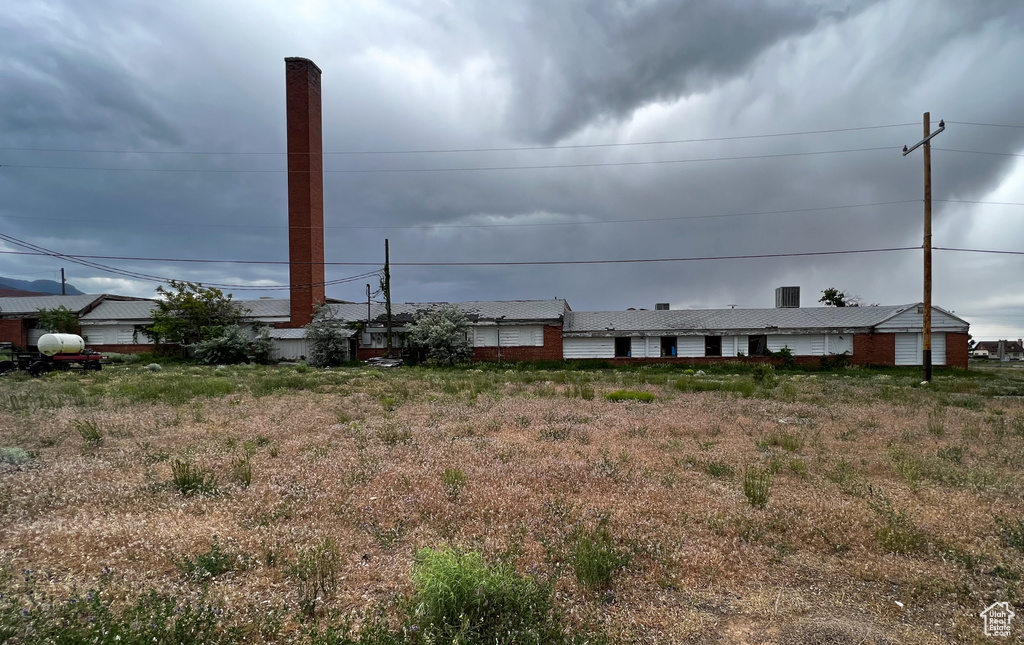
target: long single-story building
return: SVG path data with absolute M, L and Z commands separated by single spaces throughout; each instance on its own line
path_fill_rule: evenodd
M 392 306 L 393 347 L 402 349 L 410 324 L 424 313 L 450 304 L 466 312 L 474 360 L 544 360 L 601 359 L 616 362 L 711 362 L 747 357 L 766 357 L 786 349 L 798 363 L 811 363 L 824 357 L 845 355 L 852 364 L 921 365 L 922 357 L 923 306 L 919 304 L 861 307 L 778 307 L 770 309 L 646 310 L 575 312 L 564 299 L 540 300 L 398 303 Z M 106 296 L 46 296 L 26 298 L 0 298 L 0 339 L 30 347 L 43 331 L 36 328 L 39 309 L 65 306 L 79 314 L 80 328 L 88 346 L 100 352 L 148 352 L 154 347 L 143 331 L 151 323 L 156 301 Z M 243 324 L 261 322 L 269 327 L 276 358 L 295 360 L 309 356 L 304 328 L 291 326 L 289 299 L 235 300 L 244 309 Z M 384 304 L 365 304 L 332 301 L 329 305 L 336 317 L 346 324 L 353 356 L 360 360 L 383 355 L 387 348 Z M 933 306 L 932 327 L 932 364 L 967 367 L 969 323 L 947 311 Z
M 571 312 L 566 315 L 563 345 L 565 359 L 608 359 L 623 362 L 639 360 L 709 362 L 744 356 L 764 356 L 787 349 L 798 362 L 809 362 L 825 356 L 846 354 L 853 364 L 896 365 L 922 365 L 923 304 L 893 306 L 847 307 L 781 307 L 770 309 L 650 310 L 600 312 Z M 966 368 L 969 323 L 938 307 L 932 307 L 932 363 Z

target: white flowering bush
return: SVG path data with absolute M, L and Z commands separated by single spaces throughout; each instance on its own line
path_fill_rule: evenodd
M 309 364 L 316 367 L 326 367 L 340 365 L 350 360 L 349 353 L 349 343 L 346 324 L 341 320 L 335 317 L 334 313 L 327 305 L 319 306 L 312 320 L 306 327 L 306 338 L 310 353 L 308 359 Z
M 466 361 L 472 356 L 472 348 L 467 336 L 467 318 L 462 310 L 453 306 L 446 306 L 439 309 L 423 314 L 410 329 L 408 339 L 411 346 L 425 350 L 427 362 L 440 365 L 450 365 Z

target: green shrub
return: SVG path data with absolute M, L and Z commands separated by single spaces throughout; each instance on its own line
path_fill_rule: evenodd
M 103 440 L 103 435 L 98 425 L 95 421 L 86 419 L 77 419 L 72 422 L 74 426 L 81 436 L 83 440 L 88 446 L 95 447 L 99 446 Z
M 520 577 L 510 564 L 487 564 L 479 553 L 446 548 L 441 550 L 422 549 L 417 554 L 412 576 L 415 592 L 412 601 L 411 623 L 422 635 L 422 643 L 484 644 L 555 643 L 565 642 L 565 636 L 555 620 L 551 598 L 551 587 L 531 577 Z
M 470 360 L 473 350 L 466 333 L 468 323 L 465 312 L 455 306 L 445 305 L 443 308 L 423 313 L 409 329 L 408 340 L 410 346 L 425 350 L 427 361 L 432 364 L 441 365 L 452 365 Z
M 903 555 L 926 552 L 929 546 L 929 536 L 922 530 L 916 526 L 905 510 L 896 510 L 885 496 L 878 494 L 875 499 L 868 500 L 869 507 L 884 521 L 884 525 L 875 531 L 874 536 L 879 545 L 887 551 Z
M 747 467 L 744 472 L 743 489 L 745 495 L 749 503 L 756 508 L 763 508 L 767 505 L 773 483 L 773 473 L 769 470 L 756 467 Z
M 655 400 L 655 395 L 649 392 L 628 390 L 619 390 L 606 394 L 605 398 L 611 401 L 638 401 L 648 403 Z
M 1000 528 L 1006 545 L 1024 553 L 1024 518 L 1008 519 L 997 516 L 996 523 Z
M 197 579 L 210 579 L 227 572 L 238 570 L 242 568 L 243 560 L 240 555 L 226 552 L 221 549 L 217 537 L 214 536 L 212 545 L 209 551 L 198 554 L 193 558 L 186 556 L 175 562 L 176 566 L 185 576 Z
M 325 536 L 317 544 L 297 551 L 296 563 L 287 572 L 295 580 L 298 589 L 300 610 L 307 616 L 311 617 L 315 614 L 317 601 L 327 600 L 333 597 L 337 588 L 337 570 L 339 559 L 338 546 L 332 537 Z
M 31 460 L 31 455 L 23 449 L 16 447 L 0 447 L 0 464 L 21 465 Z
M 705 468 L 709 475 L 718 478 L 725 478 L 732 477 L 734 473 L 734 469 L 727 463 L 715 461 L 712 461 L 707 463 Z
M 441 478 L 448 497 L 451 501 L 455 501 L 459 498 L 467 480 L 467 476 L 460 470 L 456 468 L 448 468 L 443 471 Z
M 775 386 L 777 381 L 774 367 L 768 363 L 759 363 L 752 368 L 751 375 L 755 383 L 767 388 L 771 388 Z
M 175 488 L 184 496 L 203 495 L 212 495 L 217 493 L 217 478 L 213 473 L 199 467 L 189 461 L 175 459 L 172 463 L 172 482 Z
M 608 526 L 608 516 L 602 516 L 595 530 L 589 531 L 578 529 L 573 536 L 569 560 L 576 578 L 581 585 L 593 589 L 601 589 L 609 587 L 614 573 L 628 564 L 630 560 L 630 554 L 617 546 Z
M 312 320 L 305 328 L 307 341 L 310 353 L 308 361 L 310 365 L 317 367 L 325 367 L 341 365 L 349 361 L 349 336 L 351 332 L 343 321 L 336 317 L 333 309 L 328 305 L 322 305 L 317 308 Z
M 194 357 L 203 364 L 232 364 L 248 362 L 249 353 L 249 339 L 237 324 L 207 328 L 205 338 L 194 345 Z
M 66 645 L 90 644 L 109 645 L 166 645 L 182 643 L 202 643 L 206 645 L 227 645 L 235 641 L 228 633 L 227 624 L 232 618 L 230 614 L 211 604 L 203 597 L 193 600 L 185 600 L 151 591 L 136 600 L 114 605 L 112 595 L 107 593 L 103 581 L 100 587 L 63 599 L 51 597 L 42 590 L 34 588 L 34 583 L 29 576 L 25 584 L 17 590 L 7 583 L 0 586 L 0 641 L 8 645 L 25 645 L 43 643 Z
M 240 484 L 243 488 L 247 488 L 251 485 L 252 479 L 252 465 L 250 455 L 248 451 L 243 451 L 243 453 L 232 462 L 232 475 L 235 481 Z

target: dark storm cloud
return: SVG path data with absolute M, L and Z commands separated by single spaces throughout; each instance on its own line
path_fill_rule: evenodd
M 549 2 L 540 0 L 524 3 L 488 4 L 480 11 L 482 22 L 493 28 L 494 52 L 508 73 L 513 86 L 513 102 L 508 118 L 514 129 L 530 139 L 553 142 L 595 121 L 623 119 L 650 102 L 671 102 L 735 76 L 767 48 L 779 41 L 808 32 L 824 20 L 847 17 L 848 7 L 837 13 L 816 2 L 778 3 L 680 1 L 642 2 Z

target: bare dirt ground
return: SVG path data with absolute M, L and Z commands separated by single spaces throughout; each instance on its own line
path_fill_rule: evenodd
M 914 374 L 853 370 L 831 374 L 780 374 L 774 383 L 755 384 L 749 374 L 688 375 L 672 370 L 578 372 L 458 371 L 348 369 L 329 372 L 181 367 L 154 373 L 135 368 L 0 381 L 0 468 L 0 567 L 58 597 L 101 584 L 123 599 L 154 589 L 181 595 L 202 593 L 232 612 L 250 642 L 297 639 L 294 613 L 302 594 L 293 572 L 297 554 L 329 537 L 337 544 L 336 593 L 319 599 L 320 613 L 369 610 L 410 592 L 410 571 L 418 548 L 451 545 L 512 561 L 520 573 L 557 578 L 556 603 L 579 629 L 601 629 L 616 643 L 985 643 L 979 611 L 998 600 L 1021 607 L 1024 542 L 1024 377 L 1008 373 L 941 377 L 925 388 Z M 572 536 L 606 526 L 627 563 L 600 589 L 579 583 L 568 561 Z M 173 483 L 174 463 L 193 465 L 218 480 L 206 494 L 183 495 Z M 198 580 L 184 563 L 210 551 L 214 539 L 233 564 L 217 576 Z M 757 473 L 770 488 L 763 508 L 750 501 L 744 484 Z M 654 401 L 608 400 L 604 395 L 622 389 L 652 393 Z M 1002 642 L 1024 642 L 1024 622 Z

